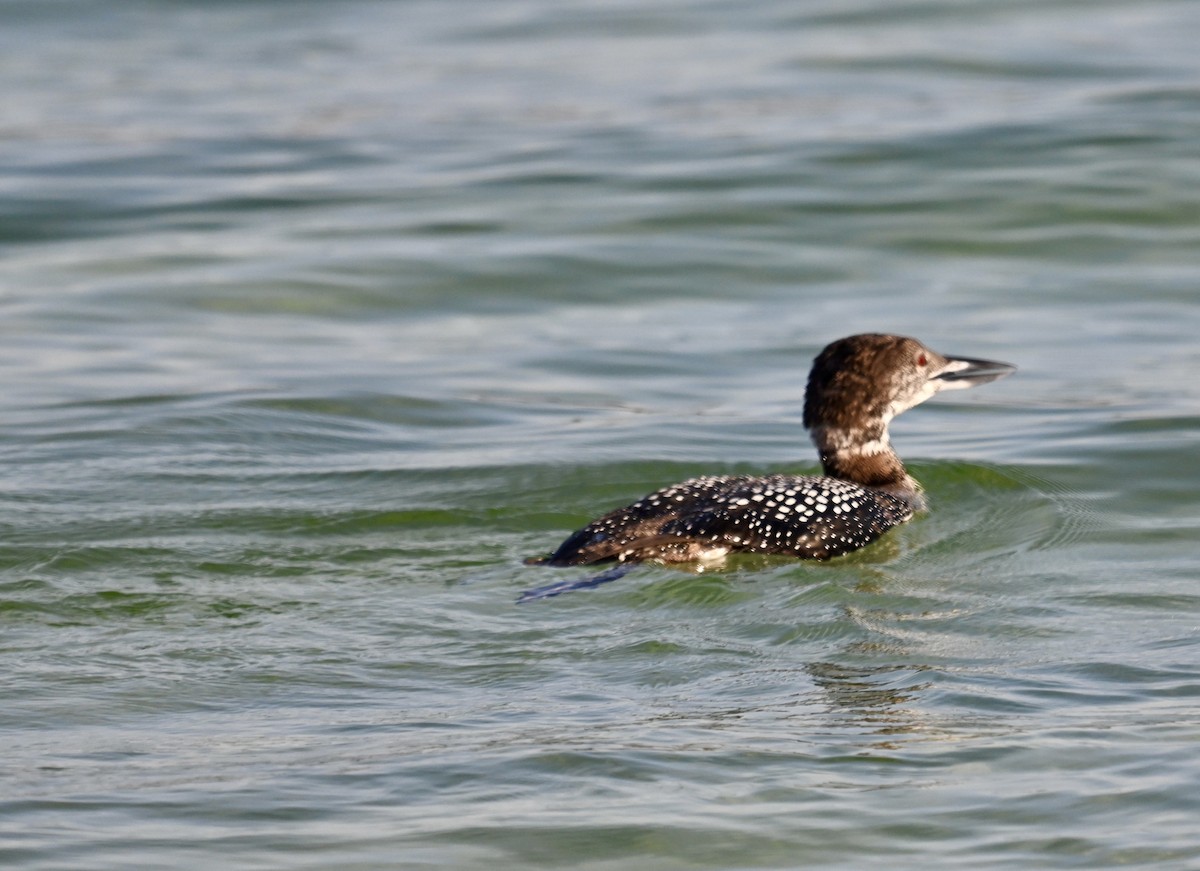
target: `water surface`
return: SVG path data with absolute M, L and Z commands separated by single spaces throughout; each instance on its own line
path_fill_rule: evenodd
M 1189 868 L 1200 862 L 1199 561 L 1200 181 L 1200 7 L 1184 2 L 698 2 L 439 3 L 97 2 L 7 2 L 0 11 L 0 331 L 0 668 L 0 858 L 9 869 L 246 868 Z M 927 490 L 933 510 L 870 549 L 826 565 L 746 559 L 701 574 L 648 566 L 604 588 L 517 607 L 518 592 L 556 576 L 521 565 L 597 513 L 694 473 L 815 471 L 799 413 L 809 361 L 828 340 L 865 329 L 914 334 L 945 352 L 1008 360 L 1021 370 L 1003 382 L 939 398 L 896 422 L 893 440 Z

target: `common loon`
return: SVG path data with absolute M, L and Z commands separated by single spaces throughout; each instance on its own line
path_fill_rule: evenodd
M 882 334 L 859 334 L 832 342 L 817 355 L 808 379 L 802 422 L 819 450 L 824 476 L 705 476 L 670 486 L 596 519 L 566 539 L 552 555 L 528 561 L 552 567 L 615 562 L 625 565 L 646 561 L 670 563 L 712 560 L 733 552 L 784 555 L 823 561 L 865 547 L 924 507 L 921 487 L 908 473 L 890 443 L 888 425 L 895 416 L 945 390 L 966 388 L 1003 378 L 1016 368 L 1006 363 L 962 357 L 944 357 L 913 338 Z M 521 602 L 614 580 L 627 569 L 618 569 L 587 580 L 554 584 L 524 593 Z

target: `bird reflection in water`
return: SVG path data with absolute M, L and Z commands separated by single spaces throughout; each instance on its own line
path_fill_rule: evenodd
M 826 661 L 809 663 L 806 670 L 831 703 L 857 725 L 879 736 L 899 736 L 916 733 L 929 734 L 930 730 L 926 716 L 912 706 L 922 692 L 932 686 L 931 681 L 912 683 L 913 674 L 928 670 L 928 666 L 904 664 L 874 666 L 864 665 L 849 665 Z M 873 745 L 882 749 L 896 749 L 900 744 L 886 739 Z

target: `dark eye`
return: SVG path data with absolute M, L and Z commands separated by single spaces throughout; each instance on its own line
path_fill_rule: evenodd
M 918 355 L 917 360 L 917 364 L 922 367 L 926 366 L 928 361 L 927 360 L 926 354 L 922 352 Z

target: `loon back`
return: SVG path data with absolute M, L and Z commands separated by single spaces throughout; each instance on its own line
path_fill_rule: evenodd
M 588 564 L 612 560 L 624 562 L 652 559 L 667 562 L 705 561 L 736 552 L 788 555 L 821 561 L 861 548 L 913 515 L 914 506 L 900 497 L 827 476 L 774 476 L 700 477 L 655 492 L 632 504 L 599 517 L 567 539 L 544 563 L 558 566 Z
M 944 390 L 965 388 L 1002 378 L 1016 368 L 1007 363 L 941 355 L 912 338 L 879 334 L 861 334 L 832 342 L 817 357 L 810 372 L 803 419 L 818 449 L 825 474 L 820 476 L 735 476 L 695 478 L 655 492 L 630 505 L 601 516 L 565 540 L 551 556 L 529 562 L 557 566 L 639 561 L 688 562 L 718 558 L 733 552 L 779 554 L 823 561 L 864 547 L 924 507 L 920 486 L 907 472 L 891 446 L 888 425 L 895 416 Z

